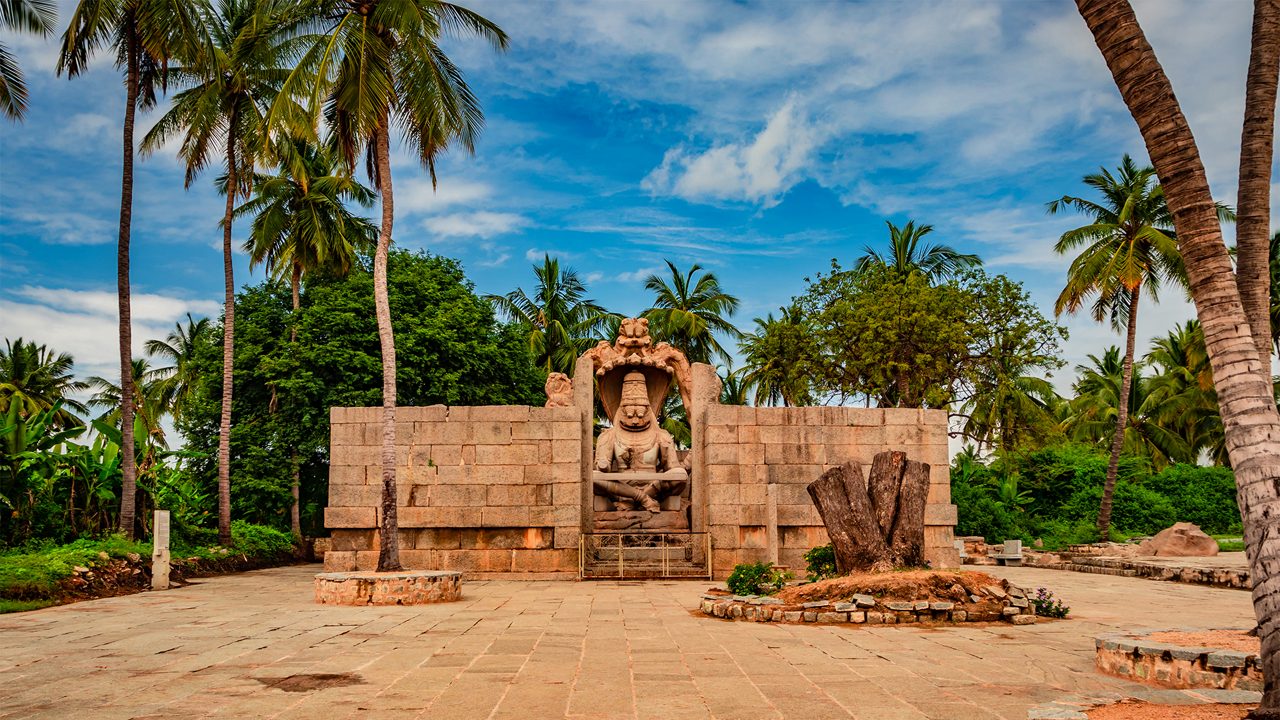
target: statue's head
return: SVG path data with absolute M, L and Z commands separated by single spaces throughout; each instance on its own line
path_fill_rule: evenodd
M 627 354 L 640 352 L 642 348 L 648 347 L 651 342 L 649 332 L 649 322 L 647 318 L 625 318 L 620 322 L 619 333 L 616 343 L 620 350 Z
M 645 377 L 642 372 L 628 372 L 623 380 L 620 401 L 616 419 L 616 423 L 626 430 L 639 431 L 646 429 L 654 420 Z

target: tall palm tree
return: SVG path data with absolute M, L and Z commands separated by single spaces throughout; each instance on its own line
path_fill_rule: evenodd
M 981 260 L 977 255 L 961 253 L 947 245 L 921 244 L 922 239 L 934 230 L 933 226 L 925 224 L 917 226 L 914 221 L 909 221 L 900 228 L 887 220 L 890 236 L 889 252 L 885 255 L 869 246 L 864 248 L 864 255 L 857 260 L 854 270 L 865 271 L 872 267 L 883 267 L 892 269 L 900 274 L 920 271 L 931 283 L 942 281 L 955 276 L 958 272 L 982 265 Z
M 81 425 L 81 421 L 68 410 L 86 413 L 85 406 L 69 395 L 88 389 L 87 383 L 75 380 L 72 370 L 74 363 L 72 356 L 66 353 L 56 353 L 45 346 L 19 338 L 12 341 L 5 339 L 5 348 L 0 353 L 0 413 L 7 413 L 13 403 L 19 404 L 18 417 L 30 417 L 50 409 L 61 400 L 60 408 L 50 419 L 59 427 L 66 428 Z
M 185 64 L 170 71 L 185 88 L 174 97 L 170 108 L 142 141 L 143 153 L 154 152 L 175 136 L 184 136 L 177 154 L 186 167 L 185 184 L 187 188 L 218 153 L 225 162 L 225 182 L 220 183 L 226 197 L 222 223 L 224 292 L 222 405 L 219 434 L 218 467 L 218 531 L 221 544 L 230 545 L 230 446 L 235 322 L 232 226 L 237 196 L 247 196 L 251 189 L 255 152 L 265 131 L 264 118 L 271 99 L 288 74 L 285 6 L 273 0 L 219 0 L 216 7 L 202 7 L 199 16 L 202 34 L 196 51 L 181 58 Z
M 1155 340 L 1145 360 L 1146 364 L 1156 370 L 1149 379 L 1150 395 L 1154 403 L 1155 421 L 1181 435 L 1196 457 L 1205 450 L 1217 464 L 1227 464 L 1221 418 L 1213 382 L 1213 375 L 1205 345 L 1203 333 L 1198 321 L 1191 320 L 1172 330 L 1164 337 Z
M 812 332 L 799 306 L 793 305 L 780 308 L 780 316 L 776 319 L 771 312 L 764 318 L 755 318 L 755 331 L 744 336 L 739 346 L 745 357 L 742 382 L 753 389 L 755 406 L 772 405 L 795 406 L 811 404 L 813 400 L 809 369 L 814 350 Z
M 461 6 L 437 0 L 315 0 L 314 24 L 322 28 L 282 87 L 280 97 L 324 98 L 324 115 L 335 145 L 350 169 L 363 154 L 381 200 L 381 226 L 374 258 L 374 293 L 383 368 L 382 515 L 378 571 L 399 569 L 395 455 L 396 356 L 387 291 L 387 258 L 392 238 L 394 211 L 390 153 L 392 126 L 397 126 L 406 145 L 416 152 L 435 184 L 437 157 L 455 145 L 471 153 L 484 120 L 480 104 L 459 70 L 438 44 L 443 34 L 474 35 L 488 40 L 496 49 L 506 49 L 508 37 L 495 23 Z M 281 123 L 290 122 L 292 114 L 278 105 L 271 110 Z M 315 101 L 309 111 L 320 111 Z
M 1112 345 L 1101 357 L 1089 355 L 1090 364 L 1077 366 L 1079 377 L 1074 386 L 1074 396 L 1065 409 L 1064 429 L 1070 438 L 1077 441 L 1100 445 L 1110 444 L 1119 417 L 1124 416 L 1122 447 L 1126 453 L 1149 457 L 1158 469 L 1170 464 L 1193 462 L 1196 454 L 1180 433 L 1158 421 L 1161 398 L 1152 394 L 1149 380 L 1143 376 L 1141 363 L 1130 364 L 1129 369 L 1131 383 L 1127 396 L 1124 392 L 1125 365 L 1119 349 Z
M 253 217 L 250 235 L 243 247 L 250 255 L 250 267 L 265 264 L 273 277 L 289 276 L 294 317 L 290 329 L 291 344 L 297 342 L 301 282 L 304 274 L 321 270 L 340 275 L 348 273 L 359 253 L 369 252 L 374 246 L 377 230 L 368 220 L 353 213 L 346 207 L 349 201 L 368 208 L 374 200 L 374 194 L 354 178 L 329 149 L 303 140 L 290 139 L 277 145 L 280 166 L 277 175 L 256 177 L 254 197 L 236 210 L 236 216 L 249 215 Z M 291 529 L 300 539 L 300 495 L 301 465 L 296 449 L 291 449 L 292 477 Z
M 135 422 L 151 443 L 163 447 L 167 447 L 162 421 L 163 417 L 171 412 L 171 395 L 163 373 L 144 358 L 135 358 L 132 362 L 132 375 L 135 379 L 133 405 L 136 409 Z M 109 379 L 98 376 L 90 376 L 85 385 L 94 392 L 87 405 L 105 410 L 98 420 L 113 426 L 120 426 L 122 414 L 119 410 L 122 406 L 120 386 Z
M 745 374 L 742 369 L 735 370 L 729 365 L 720 376 L 721 384 L 721 390 L 719 400 L 720 404 L 727 405 L 749 405 L 751 386 L 744 380 Z
M 169 364 L 153 369 L 154 376 L 163 380 L 166 401 L 175 419 L 179 419 L 183 414 L 188 400 L 196 390 L 196 385 L 199 381 L 199 374 L 194 361 L 201 345 L 208 341 L 212 326 L 208 318 L 195 319 L 188 312 L 185 326 L 178 322 L 164 339 L 154 339 L 146 341 L 145 350 L 148 355 Z
M 1126 398 L 1130 391 L 1140 295 L 1144 286 L 1153 300 L 1157 300 L 1160 284 L 1183 274 L 1171 215 L 1153 167 L 1140 167 L 1126 153 L 1116 174 L 1104 168 L 1083 180 L 1101 196 L 1099 202 L 1068 195 L 1047 204 L 1051 215 L 1071 209 L 1092 216 L 1090 223 L 1062 234 L 1054 249 L 1061 255 L 1082 248 L 1069 267 L 1066 284 L 1055 304 L 1055 314 L 1075 313 L 1092 300 L 1092 317 L 1100 323 L 1109 317 L 1113 326 L 1127 328 L 1121 396 Z M 1098 523 L 1103 538 L 1109 533 L 1112 499 L 1127 420 L 1129 402 L 1120 402 Z
M 133 184 L 134 130 L 136 110 L 155 106 L 157 90 L 164 88 L 169 60 L 180 53 L 190 53 L 197 37 L 198 15 L 203 0 L 80 0 L 63 35 L 56 72 L 73 78 L 89 71 L 89 57 L 104 46 L 110 47 L 118 69 L 124 70 L 126 99 L 123 126 L 123 154 L 117 259 L 119 361 L 123 388 L 121 413 L 123 418 L 121 446 L 123 452 L 120 527 L 129 539 L 135 535 L 137 468 L 134 459 L 132 349 L 130 288 L 130 242 Z
M 1269 309 L 1271 275 L 1269 270 L 1268 237 L 1271 213 L 1270 200 L 1277 90 L 1280 73 L 1280 0 L 1258 0 L 1254 8 L 1250 62 L 1247 74 L 1238 181 L 1236 241 L 1239 251 L 1237 258 L 1237 284 L 1266 376 L 1270 380 L 1271 326 Z
M 743 335 L 729 320 L 739 307 L 739 299 L 723 291 L 717 277 L 712 272 L 705 272 L 695 279 L 695 275 L 704 268 L 696 262 L 683 274 L 672 261 L 666 260 L 671 277 L 665 278 L 653 273 L 645 279 L 645 288 L 655 294 L 652 307 L 641 316 L 650 319 L 651 333 L 656 340 L 665 341 L 682 350 L 691 362 L 710 363 L 714 357 L 729 362 L 730 356 L 717 340 L 717 333 L 736 341 Z
M 576 272 L 568 267 L 562 268 L 558 260 L 544 254 L 544 263 L 532 266 L 537 281 L 531 298 L 523 289 L 518 288 L 504 296 L 492 295 L 485 296 L 507 320 L 517 323 L 527 329 L 529 347 L 535 363 L 544 371 L 572 374 L 576 359 L 594 343 L 610 319 L 610 314 L 593 300 L 586 297 L 587 289 Z
M 0 27 L 8 31 L 28 33 L 46 37 L 53 33 L 56 21 L 56 3 L 51 0 L 0 0 Z M 0 111 L 12 121 L 22 121 L 27 108 L 28 92 L 24 76 L 13 54 L 0 42 Z
M 982 366 L 979 377 L 975 378 L 972 395 L 962 404 L 961 413 L 965 419 L 962 431 L 966 438 L 985 444 L 989 447 L 1010 450 L 1020 445 L 1027 439 L 1036 437 L 1055 424 L 1053 411 L 1061 401 L 1051 383 L 1044 378 L 1026 373 L 1027 368 L 1015 352 L 1001 352 L 1003 343 L 997 341 L 992 363 Z
M 1171 85 L 1127 0 L 1076 0 L 1078 9 L 1111 72 L 1121 96 L 1135 120 L 1153 164 L 1162 180 L 1178 233 L 1179 249 L 1185 262 L 1190 289 L 1204 333 L 1220 407 L 1227 447 L 1238 488 L 1246 547 L 1253 584 L 1253 602 L 1259 625 L 1263 675 L 1273 678 L 1280 677 L 1280 587 L 1275 580 L 1276 568 L 1280 568 L 1280 543 L 1275 542 L 1275 509 L 1280 501 L 1280 489 L 1274 480 L 1280 464 L 1280 417 L 1274 401 L 1274 391 L 1257 350 L 1233 269 L 1224 245 L 1222 231 L 1197 144 Z M 1253 717 L 1280 718 L 1280 683 L 1270 682 Z M 1274 5 L 1277 0 L 1255 0 Z

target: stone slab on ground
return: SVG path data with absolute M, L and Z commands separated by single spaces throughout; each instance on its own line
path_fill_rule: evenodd
M 461 599 L 462 573 L 457 571 L 438 571 L 408 570 L 392 572 L 342 572 L 320 573 L 315 576 L 314 583 L 315 600 L 318 604 L 359 606 L 366 605 L 416 605 L 452 602 Z
M 882 720 L 1025 720 L 1029 709 L 1070 694 L 1132 696 L 1143 687 L 1093 672 L 1094 635 L 1131 628 L 1185 625 L 1188 608 L 1196 608 L 1197 622 L 1212 626 L 1245 626 L 1253 616 L 1248 592 L 1098 575 L 1050 573 L 1027 568 L 994 568 L 989 572 L 1028 589 L 1047 584 L 1072 607 L 1071 620 L 1013 628 L 1007 625 L 920 629 L 913 625 L 784 625 L 717 622 L 691 614 L 708 582 L 467 581 L 465 596 L 457 603 L 416 606 L 334 606 L 313 604 L 313 568 L 301 566 L 206 579 L 175 590 L 111 598 L 0 617 L 0 717 L 99 718 L 165 717 L 353 720 L 357 718 L 799 718 L 855 717 Z

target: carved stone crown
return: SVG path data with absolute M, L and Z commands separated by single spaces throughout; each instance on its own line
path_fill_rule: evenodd
M 628 373 L 641 372 L 644 376 L 651 407 L 658 412 L 674 379 L 686 408 L 690 402 L 690 365 L 684 353 L 664 342 L 653 345 L 649 332 L 649 321 L 645 318 L 627 318 L 621 321 L 618 337 L 613 345 L 603 340 L 583 355 L 592 359 L 594 371 L 599 383 L 601 400 L 610 419 L 614 418 L 621 400 L 623 379 Z

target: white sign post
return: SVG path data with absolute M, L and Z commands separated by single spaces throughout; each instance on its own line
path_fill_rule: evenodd
M 166 510 L 154 510 L 154 521 L 152 565 L 152 575 L 151 586 L 153 590 L 165 590 L 169 588 L 170 564 L 170 552 L 169 548 L 170 534 L 170 513 Z

